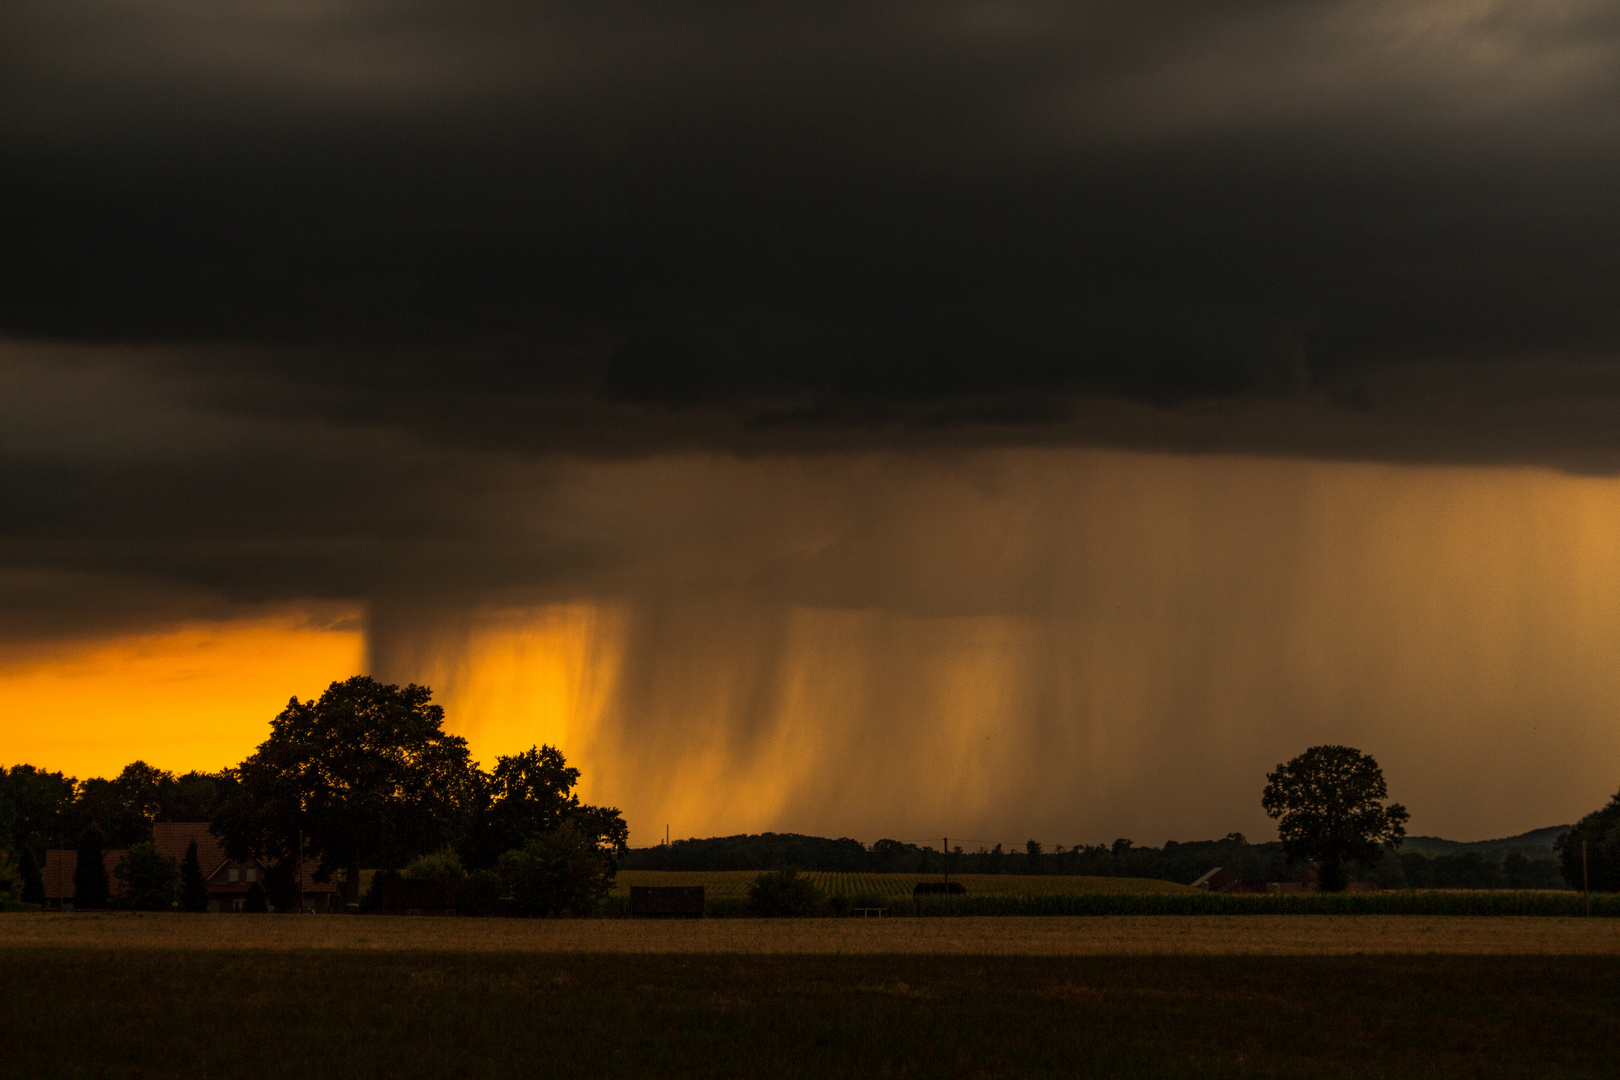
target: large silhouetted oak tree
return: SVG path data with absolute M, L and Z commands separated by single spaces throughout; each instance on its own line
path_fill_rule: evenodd
M 1320 887 L 1325 891 L 1342 891 L 1346 884 L 1344 863 L 1372 864 L 1381 858 L 1385 847 L 1397 847 L 1404 836 L 1408 812 L 1401 804 L 1382 804 L 1388 796 L 1387 784 L 1375 759 L 1349 746 L 1324 745 L 1313 747 L 1269 773 L 1261 804 L 1271 817 L 1279 820 L 1279 837 L 1289 861 L 1317 861 Z
M 385 685 L 362 675 L 329 686 L 317 701 L 292 700 L 272 724 L 271 736 L 232 772 L 238 786 L 213 823 L 233 858 L 257 857 L 278 860 L 294 858 L 301 829 L 309 856 L 318 859 L 317 880 L 328 880 L 335 870 L 346 870 L 346 897 L 355 900 L 361 866 L 396 867 L 459 838 L 474 805 L 477 785 L 464 739 L 443 732 L 443 711 L 426 687 Z

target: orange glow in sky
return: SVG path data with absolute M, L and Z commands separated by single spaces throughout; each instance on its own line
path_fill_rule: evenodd
M 312 620 L 301 611 L 244 621 L 190 624 L 154 633 L 64 644 L 54 650 L 33 650 L 25 657 L 0 655 L 0 765 L 26 763 L 79 777 L 111 776 L 136 758 L 177 773 L 195 769 L 212 771 L 237 763 L 268 735 L 269 724 L 292 696 L 315 697 L 331 682 L 365 670 L 364 634 L 358 618 Z

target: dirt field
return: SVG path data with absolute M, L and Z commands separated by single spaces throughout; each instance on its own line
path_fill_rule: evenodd
M 1163 880 L 1069 875 L 1036 875 L 952 874 L 951 881 L 963 884 L 970 895 L 1054 895 L 1196 893 L 1190 886 Z M 630 886 L 704 886 L 710 899 L 746 898 L 748 885 L 758 876 L 758 871 L 716 871 L 698 872 L 622 870 L 616 875 L 614 895 L 628 896 Z M 812 872 L 804 873 L 825 895 L 863 896 L 887 899 L 910 898 L 917 883 L 942 881 L 940 874 Z
M 943 954 L 1025 956 L 1137 955 L 1351 955 L 1363 954 L 1620 955 L 1620 920 L 1596 919 L 1387 916 L 1133 916 L 858 920 L 854 919 L 645 921 L 635 920 L 529 920 L 356 916 L 223 916 L 123 913 L 85 914 L 0 914 L 0 947 L 202 950 L 394 950 L 468 952 L 820 954 Z

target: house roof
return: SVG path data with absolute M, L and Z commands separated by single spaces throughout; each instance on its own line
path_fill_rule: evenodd
M 161 823 L 153 825 L 153 842 L 158 851 L 181 862 L 191 841 L 197 842 L 199 866 L 210 893 L 217 894 L 247 893 L 252 883 L 242 880 L 231 882 L 225 872 L 229 867 L 255 866 L 268 869 L 263 861 L 236 862 L 228 859 L 222 842 L 210 832 L 208 822 Z M 78 853 L 72 849 L 47 850 L 43 875 L 46 900 L 72 900 L 75 896 L 74 878 Z M 121 896 L 127 891 L 124 881 L 116 875 L 116 868 L 128 854 L 126 849 L 103 851 L 109 884 L 109 896 Z M 304 862 L 303 893 L 336 893 L 338 889 L 336 882 L 318 883 L 313 879 L 318 866 L 317 860 L 305 858 Z
M 76 894 L 75 877 L 77 866 L 77 851 L 72 849 L 55 849 L 47 851 L 43 875 L 46 900 L 73 900 Z M 122 895 L 125 891 L 125 883 L 116 875 L 116 868 L 128 853 L 125 849 L 103 850 L 102 856 L 108 880 L 110 896 Z
M 1213 868 L 1192 883 L 1194 888 L 1208 888 L 1214 890 L 1238 877 L 1236 871 L 1224 867 L 1218 866 Z
M 231 883 L 219 872 L 231 865 L 246 866 L 250 863 L 233 863 L 228 858 L 222 841 L 210 831 L 209 822 L 160 822 L 153 825 L 154 843 L 158 850 L 180 862 L 193 839 L 198 845 L 199 868 L 211 892 L 245 892 L 249 886 L 246 882 Z M 336 883 L 317 884 L 313 879 L 319 863 L 307 857 L 304 861 L 304 892 L 337 892 Z M 250 860 L 251 864 L 269 868 L 263 860 Z
M 174 859 L 178 863 L 184 860 L 187 849 L 193 840 L 197 843 L 199 866 L 204 879 L 211 877 L 228 859 L 222 842 L 210 832 L 208 822 L 160 822 L 153 826 L 153 845 L 162 853 Z

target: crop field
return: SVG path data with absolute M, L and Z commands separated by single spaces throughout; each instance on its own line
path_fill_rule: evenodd
M 140 913 L 0 914 L 0 1077 L 134 1079 L 235 1074 L 246 1060 L 263 1080 L 571 1075 L 587 1077 L 1072 1077 L 1347 1078 L 1610 1077 L 1620 1034 L 1620 919 L 1318 915 L 588 920 Z
M 1611 1077 L 1620 1034 L 1620 967 L 1612 957 L 793 956 L 321 951 L 236 952 L 81 949 L 0 949 L 0 1075 L 34 1080 L 227 1076 L 245 1072 L 266 1080 L 566 1075 L 599 1078 L 1011 1077 L 1406 1078 Z
M 962 883 L 970 895 L 1008 896 L 1198 894 L 1188 886 L 1162 880 L 1092 876 L 953 874 L 950 880 Z M 723 871 L 685 872 L 626 870 L 617 874 L 614 895 L 628 896 L 630 886 L 704 886 L 710 899 L 745 899 L 749 885 L 758 875 L 759 871 Z M 806 872 L 802 876 L 809 878 L 824 895 L 889 900 L 910 898 L 917 883 L 942 881 L 941 875 L 868 873 Z
M 1620 919 L 1269 915 L 1202 916 L 971 917 L 927 919 L 836 919 L 572 920 L 362 916 L 198 915 L 142 913 L 0 914 L 0 949 L 102 949 L 120 951 L 429 951 L 471 953 L 876 954 L 1036 956 L 1121 955 L 1593 955 L 1620 957 Z

